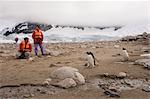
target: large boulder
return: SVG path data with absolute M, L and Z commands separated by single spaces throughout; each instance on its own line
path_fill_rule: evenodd
M 74 75 L 76 71 L 77 73 L 78 71 L 78 69 L 70 67 L 62 67 L 60 68 L 59 68 L 53 72 L 52 71 L 52 75 L 51 75 L 53 78 L 60 79 L 70 78 L 74 78 L 76 76 Z
M 77 85 L 75 81 L 71 78 L 67 78 L 57 83 L 56 85 L 60 87 L 65 88 L 75 87 Z
M 63 80 L 67 78 L 71 78 L 78 84 L 84 84 L 85 83 L 85 79 L 83 75 L 79 73 L 78 69 L 70 67 L 62 67 L 60 68 L 59 68 L 53 72 L 52 73 L 51 77 L 55 79 Z

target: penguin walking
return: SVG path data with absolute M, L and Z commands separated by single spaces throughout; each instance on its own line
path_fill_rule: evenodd
M 122 53 L 123 61 L 128 61 L 129 60 L 129 56 L 127 50 L 124 48 L 122 48 Z
M 87 62 L 88 60 L 87 67 L 93 66 L 91 67 L 95 67 L 96 63 L 95 65 L 95 58 L 93 53 L 91 52 L 86 52 L 87 56 L 86 57 Z

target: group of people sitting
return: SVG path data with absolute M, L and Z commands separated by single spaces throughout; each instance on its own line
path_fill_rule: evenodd
M 19 44 L 19 48 L 18 52 L 16 56 L 17 59 L 26 59 L 30 57 L 30 54 L 32 50 L 32 46 L 29 41 L 29 38 L 27 37 L 25 37 L 23 41 Z M 34 41 L 34 46 L 35 48 L 34 49 L 36 57 L 38 54 L 38 45 L 40 47 L 42 55 L 45 55 L 43 45 L 42 46 L 43 39 L 43 35 L 42 31 L 41 31 L 39 26 L 37 26 L 33 32 L 32 35 L 32 37 Z M 16 38 L 15 40 L 17 40 Z

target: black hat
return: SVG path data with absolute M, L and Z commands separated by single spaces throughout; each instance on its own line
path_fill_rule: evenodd
M 26 40 L 30 38 L 26 37 L 23 39 Z

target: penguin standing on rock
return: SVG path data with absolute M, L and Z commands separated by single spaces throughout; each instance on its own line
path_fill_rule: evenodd
M 127 50 L 124 48 L 122 48 L 122 53 L 123 61 L 128 61 L 129 60 L 129 56 Z
M 91 66 L 94 67 L 95 67 L 96 63 L 95 65 L 95 58 L 93 53 L 91 52 L 86 52 L 87 56 L 86 57 L 87 62 L 88 60 L 87 67 Z

